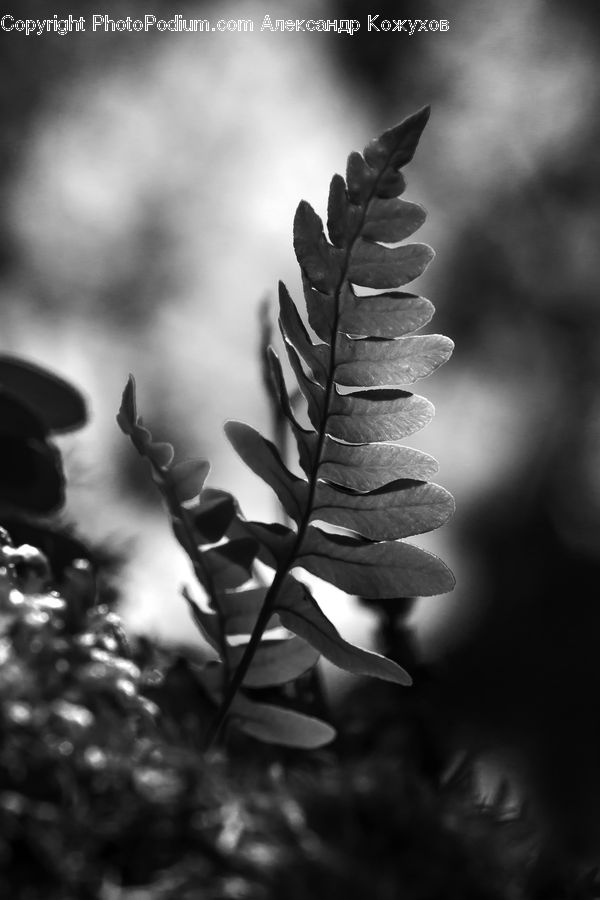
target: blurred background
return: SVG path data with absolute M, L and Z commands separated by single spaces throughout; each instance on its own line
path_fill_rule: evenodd
M 127 556 L 123 609 L 130 626 L 174 640 L 189 640 L 191 628 L 178 588 L 191 577 L 142 467 L 114 421 L 128 372 L 136 375 L 141 412 L 156 435 L 173 442 L 181 456 L 206 455 L 213 463 L 210 485 L 235 492 L 248 518 L 273 517 L 271 494 L 237 460 L 221 432 L 224 420 L 240 417 L 267 433 L 270 417 L 260 375 L 258 309 L 261 299 L 274 296 L 279 277 L 299 300 L 301 284 L 291 244 L 292 217 L 299 198 L 307 199 L 323 215 L 330 176 L 344 170 L 347 154 L 427 102 L 434 112 L 409 173 L 407 197 L 425 204 L 430 216 L 417 238 L 433 245 L 438 257 L 415 288 L 433 300 L 438 311 L 431 327 L 455 339 L 454 359 L 421 387 L 438 408 L 435 422 L 410 442 L 440 459 L 440 482 L 455 494 L 458 512 L 450 525 L 418 542 L 439 553 L 457 574 L 455 594 L 419 602 L 412 615 L 421 657 L 439 673 L 434 692 L 441 716 L 483 752 L 514 758 L 568 843 L 598 846 L 600 790 L 600 363 L 600 172 L 597 166 L 600 15 L 592 3 L 531 0 L 381 3 L 368 11 L 356 0 L 301 5 L 194 3 L 176 8 L 184 18 L 253 18 L 254 33 L 108 33 L 31 36 L 0 32 L 0 349 L 45 364 L 78 386 L 88 397 L 91 421 L 85 431 L 61 441 L 69 476 L 67 513 L 81 537 L 115 546 Z M 266 13 L 276 18 L 357 18 L 363 26 L 357 34 L 259 32 Z M 327 611 L 357 642 L 368 643 L 373 617 L 347 600 L 328 597 Z M 367 13 L 386 18 L 449 19 L 448 32 L 367 33 Z M 23 1 L 14 17 L 87 16 L 99 11 L 83 0 L 76 10 Z M 130 1 L 126 7 L 107 2 L 100 11 L 110 16 L 174 15 L 172 4 Z

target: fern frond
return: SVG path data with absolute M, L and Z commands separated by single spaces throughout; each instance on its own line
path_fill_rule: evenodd
M 405 187 L 400 170 L 412 157 L 429 112 L 423 110 L 368 144 L 363 154 L 350 154 L 345 181 L 337 174 L 331 182 L 328 209 L 328 242 L 320 219 L 308 203 L 299 204 L 294 223 L 294 247 L 302 272 L 309 323 L 322 342 L 314 344 L 286 287 L 280 284 L 280 327 L 291 366 L 305 400 L 311 429 L 302 428 L 293 415 L 279 363 L 274 358 L 274 374 L 283 410 L 296 437 L 304 480 L 291 474 L 272 445 L 242 423 L 229 423 L 226 433 L 243 460 L 275 490 L 286 512 L 296 524 L 296 531 L 265 598 L 265 609 L 283 612 L 282 621 L 342 667 L 357 671 L 357 660 L 341 643 L 330 622 L 325 625 L 307 588 L 296 592 L 290 570 L 299 566 L 349 592 L 372 598 L 438 594 L 453 589 L 454 577 L 438 558 L 399 539 L 439 527 L 453 514 L 453 499 L 446 490 L 425 480 L 436 465 L 430 457 L 396 443 L 424 427 L 434 414 L 430 402 L 403 389 L 433 371 L 449 359 L 454 343 L 442 335 L 411 335 L 430 320 L 434 308 L 427 300 L 398 290 L 422 273 L 435 254 L 426 244 L 387 245 L 402 241 L 424 223 L 424 209 L 396 197 Z M 408 675 L 392 663 L 383 676 L 406 684 Z M 317 527 L 320 522 L 345 528 L 351 535 L 327 534 Z M 356 294 L 356 286 L 381 291 L 366 298 Z
M 208 665 L 199 676 L 207 692 L 217 707 L 222 703 L 230 678 L 245 654 L 258 618 L 264 607 L 267 588 L 258 584 L 252 569 L 257 558 L 270 565 L 277 565 L 270 546 L 287 533 L 287 529 L 244 522 L 233 497 L 225 492 L 202 487 L 210 466 L 206 460 L 190 460 L 174 463 L 174 448 L 169 444 L 155 441 L 137 413 L 135 382 L 131 376 L 124 392 L 117 422 L 140 454 L 149 461 L 154 479 L 164 498 L 171 517 L 173 531 L 192 561 L 197 579 L 205 591 L 209 609 L 202 609 L 184 589 L 184 594 L 194 622 L 207 642 L 219 654 L 219 661 Z M 266 705 L 238 696 L 231 708 L 233 722 L 243 731 L 264 740 L 309 748 L 329 742 L 335 734 L 330 726 L 312 717 L 270 704 Z M 271 616 L 264 629 L 266 638 L 259 643 L 245 672 L 243 683 L 244 688 L 275 687 L 296 679 L 314 666 L 320 653 L 301 638 L 289 633 L 282 637 L 274 631 L 281 626 L 278 616 Z M 260 545 L 253 532 L 262 537 Z
M 297 743 L 300 725 L 291 710 L 272 712 L 268 727 L 264 709 L 239 692 L 245 688 L 279 685 L 295 678 L 315 664 L 319 653 L 346 670 L 409 685 L 411 677 L 395 662 L 345 642 L 295 573 L 300 568 L 365 599 L 436 595 L 453 589 L 454 576 L 437 557 L 400 539 L 438 528 L 453 513 L 453 499 L 445 489 L 428 481 L 438 467 L 432 457 L 398 443 L 425 426 L 434 414 L 430 402 L 404 388 L 431 373 L 450 358 L 454 343 L 442 335 L 413 335 L 431 319 L 434 306 L 424 298 L 398 290 L 421 275 L 435 254 L 425 243 L 399 243 L 420 227 L 426 216 L 421 206 L 398 198 L 405 186 L 401 168 L 412 158 L 429 113 L 423 110 L 368 144 L 363 154 L 350 154 L 345 180 L 338 174 L 331 180 L 326 237 L 321 220 L 308 203 L 301 201 L 294 220 L 294 248 L 301 269 L 309 324 L 319 340 L 314 342 L 285 286 L 280 284 L 280 329 L 294 376 L 306 403 L 310 427 L 301 426 L 294 414 L 276 352 L 270 354 L 274 393 L 297 442 L 302 478 L 290 472 L 275 445 L 244 423 L 228 422 L 225 432 L 241 459 L 274 490 L 292 526 L 245 522 L 230 495 L 208 489 L 183 517 L 185 541 L 191 522 L 199 581 L 208 589 L 211 612 L 192 609 L 195 620 L 222 660 L 206 669 L 207 688 L 220 708 L 211 732 L 214 739 L 227 718 L 250 733 L 286 743 Z M 194 471 L 168 467 L 158 465 L 178 534 L 177 502 L 187 501 L 186 479 Z M 151 460 L 161 453 L 137 425 L 130 399 L 125 398 L 119 422 Z M 311 747 L 333 735 L 331 727 L 308 717 L 302 740 Z M 254 564 L 257 559 L 274 568 L 274 576 L 269 587 L 261 583 Z M 269 630 L 280 623 L 288 630 L 284 637 L 268 640 Z M 344 529 L 344 534 L 323 531 L 323 526 Z M 361 297 L 356 287 L 378 292 Z

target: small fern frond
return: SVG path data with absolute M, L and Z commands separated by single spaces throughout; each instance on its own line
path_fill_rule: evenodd
M 137 413 L 135 382 L 131 376 L 124 391 L 117 421 L 123 432 L 128 435 L 139 454 L 150 462 L 153 478 L 163 496 L 170 514 L 174 533 L 191 560 L 196 576 L 206 595 L 207 609 L 196 603 L 187 590 L 183 592 L 193 620 L 207 642 L 219 656 L 219 660 L 208 664 L 199 674 L 200 681 L 217 708 L 221 705 L 232 676 L 246 653 L 256 623 L 265 607 L 266 588 L 254 570 L 257 559 L 272 566 L 277 564 L 269 545 L 277 546 L 288 530 L 281 526 L 271 526 L 243 521 L 235 499 L 227 492 L 202 487 L 209 470 L 206 460 L 190 460 L 174 463 L 174 448 L 169 444 L 155 441 Z M 266 622 L 243 679 L 244 688 L 273 688 L 293 681 L 314 667 L 320 654 L 311 644 L 282 628 L 279 617 L 273 615 Z M 246 733 L 263 740 L 297 747 L 312 748 L 331 741 L 335 733 L 329 725 L 305 714 L 271 704 L 258 703 L 239 694 L 231 705 L 231 722 Z M 254 533 L 263 538 L 260 544 Z

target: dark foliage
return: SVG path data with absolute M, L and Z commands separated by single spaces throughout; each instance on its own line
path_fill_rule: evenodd
M 365 759 L 356 731 L 342 759 L 331 754 L 284 763 L 276 751 L 266 755 L 250 742 L 231 751 L 231 757 L 203 757 L 199 752 L 211 712 L 193 661 L 143 642 L 133 652 L 113 612 L 92 602 L 93 581 L 82 562 L 67 574 L 68 600 L 48 589 L 46 560 L 26 548 L 13 548 L 5 535 L 2 551 L 2 672 L 0 708 L 2 719 L 0 814 L 2 825 L 0 885 L 7 897 L 64 900 L 127 895 L 128 887 L 147 885 L 153 898 L 209 897 L 300 898 L 377 896 L 495 898 L 514 896 L 522 873 L 514 864 L 515 848 L 524 845 L 521 834 L 512 848 L 496 815 L 476 808 L 473 787 L 466 779 L 437 784 L 414 768 L 408 756 L 382 739 Z M 406 734 L 412 726 L 389 715 L 386 731 Z

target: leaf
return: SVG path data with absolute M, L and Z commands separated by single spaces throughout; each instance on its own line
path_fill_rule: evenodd
M 169 442 L 152 442 L 147 449 L 148 458 L 159 468 L 166 469 L 171 465 L 174 457 L 174 448 Z M 203 461 L 207 467 L 208 472 L 209 465 L 206 461 Z
M 298 448 L 300 465 L 307 474 L 312 469 L 318 441 L 316 433 L 312 430 L 304 429 L 298 422 L 292 410 L 288 395 L 280 362 L 276 354 L 271 348 L 269 357 L 275 383 L 279 394 L 282 410 L 292 429 Z
M 419 335 L 392 340 L 368 339 L 353 340 L 342 336 L 338 336 L 337 351 L 338 362 L 335 372 L 336 382 L 348 386 L 373 386 L 411 384 L 429 375 L 450 358 L 454 345 L 449 338 L 439 335 Z
M 433 530 L 445 523 L 454 512 L 454 502 L 451 494 L 436 484 L 405 479 L 396 481 L 368 493 L 355 493 L 323 483 L 318 483 L 311 520 L 319 520 L 354 531 L 371 540 L 393 540 Z
M 322 611 L 306 587 L 293 579 L 288 579 L 288 586 L 277 607 L 282 624 L 288 629 L 306 640 L 327 659 L 339 668 L 357 675 L 377 677 L 403 685 L 410 685 L 412 680 L 407 672 L 394 662 L 377 653 L 360 648 L 344 640 L 334 626 Z
M 236 504 L 232 495 L 226 492 L 214 489 L 206 489 L 202 492 L 200 506 L 194 511 L 193 516 L 194 529 L 200 541 L 204 543 L 215 543 L 223 538 L 236 514 Z
M 307 532 L 296 563 L 313 574 L 349 593 L 368 599 L 393 599 L 397 597 L 430 596 L 441 594 L 452 590 L 455 583 L 451 572 L 436 556 L 410 544 L 392 541 L 374 543 L 325 533 L 315 528 L 309 528 Z
M 426 106 L 370 142 L 364 149 L 364 156 L 369 165 L 376 169 L 391 167 L 396 170 L 408 164 L 412 159 L 420 138 L 429 118 L 430 108 Z
M 227 592 L 221 596 L 221 610 L 226 623 L 226 631 L 228 635 L 250 635 L 254 627 L 256 620 L 264 602 L 267 591 L 266 587 L 262 586 Z M 271 619 L 266 628 L 272 628 L 277 624 L 276 619 Z
M 48 431 L 59 432 L 69 431 L 82 427 L 87 421 L 86 403 L 81 393 L 67 381 L 49 370 L 33 363 L 7 354 L 0 354 L 0 389 L 9 392 L 26 404 L 42 420 Z
M 300 355 L 309 368 L 315 380 L 322 385 L 326 383 L 328 374 L 328 368 L 329 348 L 324 345 L 317 345 L 313 344 L 299 315 L 298 311 L 289 294 L 284 284 L 280 282 L 279 286 L 280 306 L 280 325 L 284 340 L 288 340 Z
M 435 255 L 431 247 L 425 244 L 407 244 L 392 248 L 368 241 L 359 239 L 354 246 L 348 271 L 348 278 L 354 284 L 370 288 L 384 289 L 400 287 L 412 281 L 423 273 Z
M 398 198 L 386 199 L 375 198 L 369 204 L 362 230 L 363 238 L 370 241 L 377 241 L 387 243 L 393 243 L 401 241 L 419 229 L 426 219 L 426 213 L 422 206 Z
M 363 443 L 375 441 L 395 441 L 400 440 L 418 431 L 430 422 L 433 417 L 434 409 L 431 403 L 422 397 L 403 391 L 394 389 L 357 392 L 343 396 L 335 391 L 331 406 L 331 412 L 327 419 L 326 430 L 330 436 L 351 443 Z
M 202 609 L 191 596 L 184 587 L 182 593 L 188 605 L 189 611 L 196 626 L 206 641 L 217 653 L 221 654 L 220 635 L 218 621 L 218 616 L 214 613 L 209 613 Z
M 127 435 L 133 436 L 134 431 L 138 421 L 136 397 L 136 386 L 134 377 L 130 374 L 122 395 L 121 405 L 117 417 L 117 421 L 122 431 Z
M 351 202 L 358 205 L 363 204 L 372 195 L 378 175 L 368 164 L 362 155 L 357 152 L 352 152 L 348 158 L 346 172 L 347 191 Z M 403 176 L 399 173 L 394 176 L 397 189 L 394 196 L 402 193 L 405 185 Z
M 324 410 L 325 394 L 322 386 L 316 383 L 304 374 L 298 354 L 291 344 L 286 343 L 286 348 L 292 369 L 295 375 L 301 390 L 307 402 L 309 419 L 314 427 L 319 428 Z
M 164 486 L 163 480 L 165 472 L 171 464 L 174 454 L 173 446 L 165 442 L 154 442 L 151 432 L 143 425 L 142 420 L 137 413 L 135 379 L 130 375 L 122 396 L 121 406 L 117 417 L 117 421 L 122 431 L 131 438 L 132 443 L 140 455 L 148 459 L 152 463 L 154 480 L 158 483 L 162 490 Z
M 303 274 L 303 289 L 308 315 L 308 320 L 311 327 L 321 340 L 331 343 L 336 315 L 336 300 L 334 295 L 321 292 L 314 288 Z
M 374 196 L 378 198 L 395 198 L 404 191 L 406 184 L 403 174 L 401 172 L 389 169 L 379 175 L 374 186 Z
M 227 591 L 220 596 L 220 607 L 226 635 L 230 637 L 248 636 L 252 633 L 256 620 L 264 602 L 266 591 L 264 587 Z M 221 654 L 222 652 L 219 616 L 215 610 L 203 610 L 184 588 L 183 593 L 195 623 L 207 641 Z M 279 626 L 279 618 L 273 615 L 267 625 L 267 630 Z
M 412 332 L 426 325 L 433 315 L 434 307 L 427 299 L 409 293 L 397 292 L 386 293 L 358 298 L 349 286 L 343 294 L 343 303 L 337 330 L 352 335 L 361 335 L 382 338 L 396 338 Z
M 439 469 L 435 459 L 420 451 L 398 444 L 376 443 L 356 444 L 345 444 L 327 437 L 324 444 L 321 464 L 319 468 L 319 477 L 357 491 L 367 491 L 376 489 L 392 481 L 404 478 L 425 480 L 433 476 Z
M 339 252 L 326 241 L 321 220 L 307 201 L 301 201 L 297 209 L 294 221 L 294 247 L 300 267 L 314 286 L 321 290 L 334 289 L 340 279 L 340 269 Z
M 299 677 L 315 666 L 319 658 L 319 651 L 299 637 L 291 637 L 280 640 L 263 640 L 256 652 L 243 682 L 244 686 L 250 688 L 261 688 L 285 684 Z M 234 666 L 238 665 L 247 647 L 243 644 L 231 648 L 229 655 L 230 663 Z
M 273 348 L 269 348 L 269 361 L 280 402 L 281 408 L 295 435 L 307 435 L 315 433 L 303 428 L 298 422 L 294 414 L 289 397 L 286 386 L 282 368 L 278 357 Z
M 231 721 L 240 730 L 253 737 L 266 742 L 304 749 L 315 749 L 331 742 L 335 736 L 335 730 L 328 724 L 318 719 L 278 706 L 255 702 L 238 693 L 231 706 Z
M 327 226 L 330 240 L 337 248 L 344 248 L 348 242 L 348 234 L 354 224 L 356 228 L 356 222 L 360 215 L 360 209 L 354 204 L 350 204 L 345 181 L 341 175 L 337 174 L 331 179 L 328 204 L 328 217 Z
M 190 459 L 178 463 L 169 470 L 168 482 L 175 495 L 177 502 L 182 503 L 191 500 L 200 495 L 202 488 L 210 469 L 210 465 L 205 459 Z
M 244 523 L 246 533 L 256 538 L 260 546 L 258 557 L 267 565 L 276 568 L 279 563 L 283 563 L 289 558 L 291 549 L 296 537 L 295 532 L 279 523 L 268 524 L 249 521 Z
M 307 495 L 308 484 L 292 474 L 284 465 L 277 449 L 272 442 L 261 436 L 256 430 L 241 422 L 229 421 L 225 426 L 225 432 L 230 442 L 243 461 L 274 490 L 284 509 L 291 518 L 297 521 L 301 518 Z
M 256 542 L 249 538 L 240 538 L 201 552 L 203 563 L 210 574 L 216 589 L 221 590 L 236 588 L 245 583 L 250 577 L 250 571 L 258 549 Z
M 426 107 L 413 115 L 408 117 L 396 126 L 370 142 L 364 149 L 365 160 L 369 167 L 379 173 L 373 186 L 373 191 L 377 197 L 395 197 L 403 192 L 405 184 L 403 176 L 399 169 L 408 163 L 412 159 L 422 132 L 428 120 L 430 108 Z

